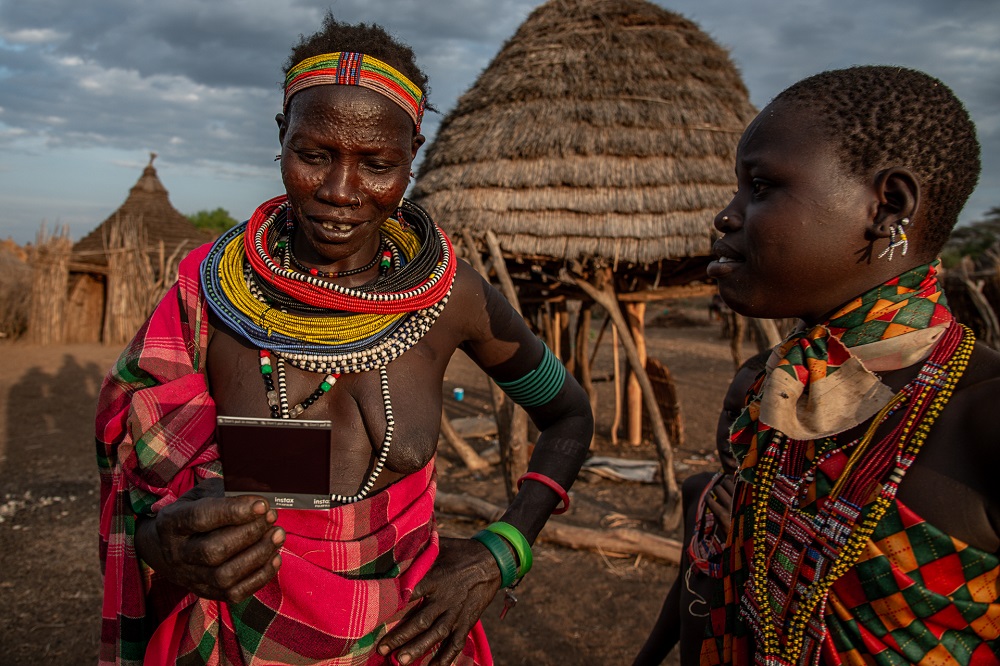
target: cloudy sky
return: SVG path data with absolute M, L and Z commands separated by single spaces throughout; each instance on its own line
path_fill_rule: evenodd
M 314 31 L 328 6 L 342 20 L 379 22 L 413 47 L 431 80 L 431 102 L 445 113 L 539 2 L 528 0 L 174 0 L 0 0 L 0 237 L 31 241 L 41 225 L 68 225 L 73 240 L 81 237 L 120 205 L 153 150 L 159 154 L 156 165 L 176 207 L 185 214 L 221 206 L 243 220 L 258 203 L 282 191 L 273 157 L 278 149 L 273 116 L 280 106 L 281 66 L 298 35 Z M 978 126 L 983 149 L 984 173 L 962 221 L 978 220 L 987 209 L 1000 204 L 1000 0 L 657 0 L 658 4 L 687 16 L 731 51 L 758 108 L 795 80 L 825 69 L 867 63 L 898 64 L 922 69 L 942 79 L 964 100 Z M 427 114 L 425 133 L 432 138 L 442 116 Z

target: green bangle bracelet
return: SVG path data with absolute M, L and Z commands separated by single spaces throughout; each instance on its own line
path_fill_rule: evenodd
M 499 521 L 488 525 L 485 529 L 502 537 L 510 544 L 517 556 L 519 566 L 517 577 L 521 578 L 527 574 L 531 568 L 533 563 L 533 557 L 531 547 L 526 538 L 518 529 L 506 522 Z
M 565 383 L 566 373 L 564 366 L 546 345 L 542 357 L 537 367 L 518 379 L 506 382 L 498 381 L 494 382 L 515 402 L 522 407 L 531 407 L 544 405 L 551 401 L 560 391 Z
M 496 561 L 501 573 L 501 587 L 505 588 L 510 586 L 516 579 L 518 570 L 514 555 L 504 539 L 489 530 L 483 530 L 471 537 L 483 544 L 490 552 Z

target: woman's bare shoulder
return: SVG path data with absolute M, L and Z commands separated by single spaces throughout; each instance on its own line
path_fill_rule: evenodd
M 479 331 L 480 335 L 496 328 L 499 321 L 507 322 L 516 313 L 508 301 L 471 266 L 465 260 L 458 260 L 454 283 L 446 311 L 446 316 L 454 318 L 475 337 L 474 331 Z
M 1000 386 L 1000 353 L 978 341 L 974 348 L 966 369 L 956 389 L 956 394 L 967 394 L 969 399 L 977 402 L 981 400 L 989 400 L 994 404 L 999 404 L 997 391 Z
M 970 454 L 969 461 L 978 461 L 975 467 L 994 469 L 1000 464 L 1000 421 L 997 414 L 1000 409 L 1000 353 L 982 344 L 977 343 L 964 374 L 942 415 L 942 421 L 954 434 L 953 440 Z
M 455 280 L 453 288 L 453 292 L 458 292 L 469 295 L 474 298 L 485 298 L 484 289 L 489 286 L 478 272 L 466 261 L 462 259 L 458 259 L 456 265 Z

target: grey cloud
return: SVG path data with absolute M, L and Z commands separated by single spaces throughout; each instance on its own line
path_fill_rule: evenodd
M 277 149 L 273 116 L 280 104 L 281 67 L 299 34 L 314 32 L 328 6 L 342 20 L 378 22 L 413 47 L 431 82 L 431 102 L 444 112 L 449 108 L 538 3 L 531 0 L 339 1 L 297 0 L 173 0 L 166 2 L 127 0 L 32 0 L 28 2 L 0 0 L 0 148 L 6 151 L 62 147 L 154 148 L 173 165 L 224 172 L 234 178 L 267 166 Z M 824 69 L 868 62 L 892 62 L 923 69 L 945 80 L 964 99 L 978 123 L 989 170 L 980 191 L 997 193 L 1000 151 L 1000 2 L 989 0 L 911 0 L 905 3 L 864 0 L 791 0 L 781 3 L 752 0 L 664 0 L 659 3 L 692 19 L 732 52 L 756 104 L 762 105 L 790 83 Z M 442 116 L 427 114 L 424 132 L 432 138 Z
M 139 139 L 145 145 L 162 146 L 163 156 L 190 163 L 206 155 L 236 163 L 254 164 L 275 147 L 273 115 L 280 103 L 281 67 L 298 36 L 318 28 L 327 3 L 302 1 L 279 8 L 273 2 L 204 2 L 192 0 L 140 4 L 118 0 L 102 0 L 86 3 L 43 0 L 29 3 L 0 3 L 0 35 L 15 35 L 30 31 L 50 39 L 0 47 L 0 66 L 10 74 L 0 79 L 1 121 L 9 127 L 43 137 L 49 145 L 133 147 Z M 432 102 L 445 111 L 493 55 L 502 37 L 511 34 L 533 5 L 528 2 L 495 2 L 371 3 L 348 0 L 333 7 L 342 20 L 380 22 L 413 46 L 432 81 Z M 424 128 L 430 136 L 441 119 L 430 114 Z M 43 120 L 55 114 L 66 120 L 59 128 Z M 101 87 L 83 87 L 88 81 Z M 196 103 L 184 98 L 197 95 Z

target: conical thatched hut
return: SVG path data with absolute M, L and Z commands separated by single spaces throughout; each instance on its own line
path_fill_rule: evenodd
M 130 190 L 125 202 L 98 226 L 73 246 L 73 259 L 77 262 L 108 266 L 108 257 L 105 241 L 109 228 L 120 221 L 129 220 L 142 227 L 151 252 L 157 251 L 161 241 L 169 255 L 178 247 L 191 249 L 212 239 L 211 235 L 197 228 L 173 206 L 169 199 L 169 193 L 160 180 L 153 164 L 155 152 L 137 182 Z
M 65 308 L 66 342 L 95 342 L 120 343 L 127 339 L 148 315 L 149 299 L 159 286 L 172 282 L 177 260 L 189 251 L 212 239 L 211 235 L 197 228 L 171 204 L 168 192 L 160 180 L 153 165 L 155 152 L 122 205 L 98 226 L 73 246 L 70 261 L 69 287 Z
M 685 262 L 710 255 L 713 216 L 732 194 L 735 142 L 755 112 L 736 68 L 725 51 L 687 19 L 642 0 L 551 0 L 534 11 L 443 121 L 436 140 L 428 147 L 413 194 L 448 231 L 495 232 L 506 255 L 556 260 L 662 266 L 660 285 Z
M 493 242 L 493 268 L 500 264 L 513 278 L 525 317 L 536 321 L 552 345 L 566 339 L 561 354 L 586 385 L 590 382 L 585 330 L 590 332 L 589 304 L 597 300 L 614 316 L 635 373 L 629 439 L 641 436 L 641 403 L 652 408 L 644 369 L 643 318 L 645 301 L 685 294 L 681 285 L 702 282 L 714 237 L 713 218 L 732 196 L 735 143 L 755 113 L 739 74 L 726 52 L 689 20 L 643 0 L 549 0 L 532 13 L 445 118 L 433 143 L 428 147 L 412 194 L 452 236 L 465 240 L 465 256 L 485 252 L 485 243 Z M 568 319 L 576 319 L 581 330 L 567 331 Z M 650 414 L 656 432 L 657 416 Z

